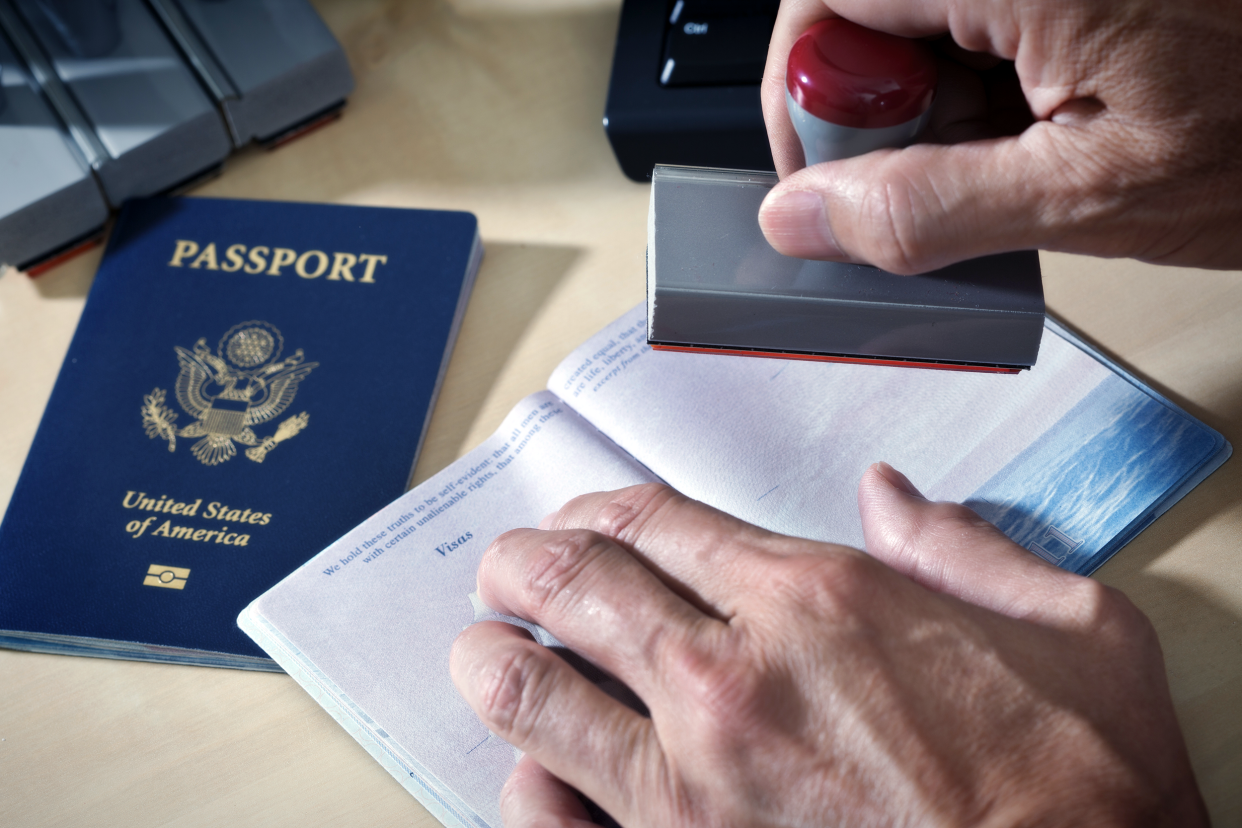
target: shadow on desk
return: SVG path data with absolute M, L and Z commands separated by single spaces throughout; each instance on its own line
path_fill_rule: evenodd
M 1242 746 L 1236 727 L 1222 718 L 1222 712 L 1242 710 L 1242 619 L 1219 603 L 1211 591 L 1145 571 L 1134 574 L 1123 588 L 1148 615 L 1156 627 L 1164 650 L 1171 691 L 1201 792 L 1209 808 L 1213 826 L 1242 825 Z
M 1242 467 L 1234 457 L 1097 571 L 1095 578 L 1121 590 L 1152 620 L 1164 651 L 1171 692 L 1199 783 L 1215 825 L 1242 825 L 1242 748 L 1242 738 L 1232 717 L 1222 718 L 1224 711 L 1242 711 L 1242 617 L 1228 604 L 1229 582 L 1236 578 L 1236 572 L 1220 572 L 1221 581 L 1171 577 L 1170 573 L 1186 571 L 1185 567 L 1163 559 L 1215 542 L 1191 536 L 1224 531 L 1233 522 L 1220 520 L 1223 513 L 1241 508 L 1236 495 L 1242 485 Z M 1228 423 L 1238 421 L 1231 411 Z

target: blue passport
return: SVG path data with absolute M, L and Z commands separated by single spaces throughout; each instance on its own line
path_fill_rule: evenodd
M 0 646 L 35 651 L 270 670 L 280 669 L 234 623 L 241 608 L 407 488 L 482 253 L 475 217 L 470 213 L 193 198 L 129 201 L 118 220 L 0 530 Z

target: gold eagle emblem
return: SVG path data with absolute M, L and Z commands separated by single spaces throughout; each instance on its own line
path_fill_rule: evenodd
M 203 337 L 190 350 L 174 346 L 180 369 L 175 386 L 176 402 L 196 421 L 178 430 L 174 424 L 179 415 L 166 404 L 165 390 L 157 388 L 143 398 L 142 419 L 147 437 L 166 440 L 170 453 L 176 450 L 177 437 L 200 438 L 189 449 L 200 462 L 214 467 L 236 455 L 235 441 L 247 446 L 246 457 L 260 463 L 277 444 L 292 437 L 306 427 L 310 416 L 305 412 L 282 421 L 272 435 L 261 439 L 251 429 L 279 417 L 293 402 L 299 384 L 319 363 L 306 362 L 301 348 L 282 360 L 284 338 L 275 326 L 263 321 L 247 321 L 234 326 L 223 335 L 213 355 Z

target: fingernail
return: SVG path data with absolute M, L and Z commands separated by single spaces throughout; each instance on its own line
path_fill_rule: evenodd
M 890 465 L 882 461 L 875 464 L 874 468 L 892 485 L 896 488 L 912 496 L 926 500 L 925 496 L 917 489 L 905 475 Z
M 782 254 L 800 258 L 845 258 L 836 242 L 827 221 L 824 200 L 819 194 L 807 191 L 791 190 L 770 195 L 762 204 L 759 218 L 762 229 L 769 242 Z
M 554 525 L 558 512 L 554 512 L 545 516 L 538 524 L 537 528 L 541 530 L 550 530 Z

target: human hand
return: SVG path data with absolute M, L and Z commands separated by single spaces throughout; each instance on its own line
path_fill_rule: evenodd
M 848 548 L 768 533 L 655 484 L 577 498 L 544 521 L 542 530 L 513 530 L 489 546 L 479 570 L 480 596 L 495 610 L 540 623 L 567 645 L 629 685 L 650 709 L 648 718 L 615 701 L 518 628 L 499 622 L 480 622 L 460 634 L 450 659 L 454 682 L 488 728 L 526 753 L 503 791 L 500 811 L 508 828 L 585 825 L 588 815 L 573 789 L 587 795 L 625 826 L 771 826 L 917 824 L 1027 825 L 1207 824 L 1171 702 L 1158 643 L 1147 619 L 1117 591 L 1060 570 L 1018 547 L 964 506 L 925 501 L 901 474 L 882 464 L 865 473 L 858 492 L 869 556 Z
M 987 253 L 1036 248 L 1213 268 L 1242 267 L 1242 158 L 1238 148 L 1242 130 L 1242 5 L 1204 0 L 784 0 L 775 25 L 762 90 L 764 111 L 776 166 L 783 180 L 764 201 L 759 220 L 768 239 L 779 252 L 796 257 L 868 262 L 897 273 L 918 273 Z M 943 61 L 928 142 L 802 169 L 802 152 L 784 107 L 785 66 L 793 41 L 814 22 L 837 14 L 868 27 L 908 37 L 952 36 L 939 42 L 942 53 L 960 59 Z M 1006 67 L 976 74 L 970 70 L 993 68 L 999 59 L 1014 61 L 1020 88 L 1008 96 L 990 84 Z M 1034 122 L 1012 135 L 998 120 L 1012 123 L 1023 93 Z

